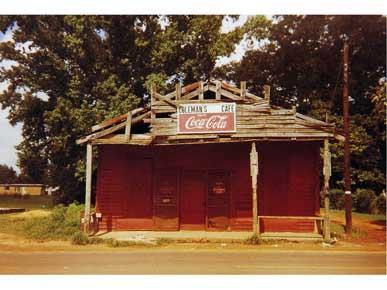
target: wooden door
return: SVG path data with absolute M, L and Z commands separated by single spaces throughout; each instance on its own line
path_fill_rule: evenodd
M 116 218 L 116 229 L 125 230 L 150 230 L 153 228 L 152 213 L 152 163 L 151 159 L 131 159 L 127 162 L 125 174 L 120 182 L 125 183 L 125 193 L 119 198 L 118 202 L 121 208 L 125 208 L 125 213 L 121 216 Z
M 206 185 L 205 172 L 200 170 L 184 170 L 181 175 L 180 194 L 180 230 L 205 230 L 205 197 Z
M 158 169 L 155 177 L 156 181 L 155 183 L 154 200 L 153 202 L 154 206 L 154 215 L 153 219 L 154 223 L 154 228 L 158 230 L 179 230 L 178 207 L 178 171 L 175 169 Z
M 229 173 L 224 171 L 210 171 L 208 174 L 208 181 L 207 204 L 207 230 L 227 230 L 229 227 L 229 214 L 230 210 L 229 206 L 230 202 L 230 198 Z

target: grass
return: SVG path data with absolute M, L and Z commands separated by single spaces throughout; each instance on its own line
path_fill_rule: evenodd
M 253 235 L 251 236 L 246 239 L 245 239 L 244 243 L 246 244 L 253 245 L 258 245 L 262 243 L 262 241 L 257 235 Z
M 0 232 L 18 235 L 28 239 L 40 241 L 55 240 L 70 240 L 73 235 L 80 231 L 80 214 L 84 207 L 74 203 L 66 207 L 61 205 L 55 207 L 51 210 L 40 216 L 29 215 L 25 213 L 21 214 L 8 214 L 0 215 Z
M 66 207 L 61 205 L 57 206 L 50 210 L 35 210 L 22 213 L 6 214 L 0 215 L 0 232 L 16 235 L 27 239 L 41 242 L 53 240 L 62 240 L 69 241 L 74 245 L 90 245 L 103 244 L 109 247 L 115 248 L 120 247 L 144 246 L 149 247 L 161 246 L 171 243 L 173 240 L 165 238 L 156 239 L 153 243 L 149 243 L 142 241 L 122 241 L 114 239 L 104 239 L 97 237 L 90 237 L 81 231 L 80 216 L 81 212 L 85 207 L 74 203 Z
M 352 216 L 354 219 L 358 219 L 372 222 L 373 221 L 386 221 L 386 215 L 378 214 L 374 214 L 360 213 L 352 211 Z M 330 209 L 330 214 L 331 218 L 339 220 L 340 218 L 344 218 L 345 216 L 345 211 L 343 210 L 336 210 Z M 321 215 L 325 214 L 324 213 L 324 210 L 325 209 L 321 208 Z
M 331 222 L 331 231 L 332 237 L 336 237 L 342 239 L 343 239 L 346 237 L 345 230 L 345 226 L 341 224 L 335 222 Z M 367 237 L 367 232 L 355 227 L 353 227 L 352 230 L 351 238 L 354 239 L 359 239 Z
M 26 196 L 18 195 L 0 195 L 0 207 L 5 208 L 14 208 L 37 209 L 48 209 L 53 207 L 53 196 L 43 195 L 38 196 L 34 196 L 24 195 Z

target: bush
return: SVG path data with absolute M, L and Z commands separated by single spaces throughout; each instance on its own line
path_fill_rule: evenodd
M 80 231 L 77 231 L 71 238 L 71 243 L 74 245 L 85 245 L 89 243 L 89 241 L 88 236 L 84 233 Z
M 353 202 L 353 206 L 355 210 L 355 211 L 363 213 L 371 213 L 372 211 L 372 206 L 376 197 L 374 191 L 370 189 L 357 189 L 354 196 Z
M 341 189 L 334 189 L 330 190 L 330 208 L 340 210 L 344 208 L 345 202 L 344 191 Z
M 26 221 L 23 226 L 24 234 L 27 238 L 38 240 L 63 239 L 67 240 L 71 238 L 75 233 L 79 231 L 80 227 L 80 214 L 84 206 L 74 203 L 65 208 L 62 204 L 53 208 L 50 215 L 46 217 L 40 217 L 31 219 Z
M 375 214 L 379 214 L 386 215 L 386 196 L 384 195 L 379 195 L 374 201 L 371 207 L 372 207 L 373 210 Z

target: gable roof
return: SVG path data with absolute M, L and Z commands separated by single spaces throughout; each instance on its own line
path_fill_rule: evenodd
M 286 109 L 276 106 L 270 105 L 270 88 L 265 86 L 264 98 L 250 93 L 246 90 L 246 82 L 241 82 L 241 88 L 219 81 L 211 81 L 207 82 L 198 82 L 182 87 L 178 84 L 173 92 L 163 95 L 157 92 L 153 85 L 151 91 L 151 108 L 138 108 L 120 116 L 110 119 L 92 127 L 92 133 L 85 137 L 78 140 L 78 144 L 89 142 L 96 144 L 121 144 L 144 145 L 158 145 L 203 143 L 236 142 L 266 140 L 299 140 L 303 141 L 312 140 L 335 139 L 343 141 L 344 137 L 336 131 L 334 124 L 325 122 L 297 113 L 295 107 L 291 109 Z M 219 102 L 236 102 L 236 132 L 228 133 L 177 134 L 177 109 L 179 105 L 190 103 L 216 103 Z M 139 134 L 132 131 L 139 124 L 147 125 L 147 130 Z M 125 134 L 121 133 L 125 129 Z

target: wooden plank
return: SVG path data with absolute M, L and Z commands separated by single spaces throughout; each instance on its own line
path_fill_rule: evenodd
M 249 133 L 239 133 L 231 135 L 232 138 L 247 138 L 251 137 L 262 138 L 267 137 L 288 138 L 292 138 L 311 137 L 318 137 L 322 139 L 329 137 L 334 137 L 330 134 L 326 133 L 299 133 L 291 132 L 293 133 L 285 132 L 262 132 L 258 131 Z
M 112 127 L 110 127 L 104 130 L 87 136 L 78 140 L 77 139 L 77 144 L 81 144 L 89 141 L 90 140 L 96 139 L 107 135 L 117 131 L 126 127 L 126 122 L 122 122 L 122 123 L 116 125 Z M 151 112 L 149 111 L 132 119 L 132 123 L 131 124 L 133 125 L 139 122 L 145 118 L 150 116 Z
M 91 144 L 87 144 L 86 161 L 86 173 L 85 194 L 85 203 L 84 224 L 84 231 L 87 235 L 89 233 L 90 221 L 90 217 L 91 197 L 92 175 L 92 146 Z
M 197 89 L 196 90 L 189 92 L 191 93 L 186 94 L 181 97 L 182 100 L 188 100 L 193 98 L 199 95 L 199 91 L 201 90 Z
M 296 113 L 296 117 L 300 118 L 300 119 L 308 121 L 314 123 L 322 125 L 327 125 L 327 123 L 314 118 L 312 118 L 308 116 L 298 113 Z
M 216 81 L 216 86 L 215 90 L 216 100 L 220 101 L 221 99 L 221 83 L 220 81 Z
M 263 100 L 263 99 L 251 93 L 247 92 L 246 93 L 246 97 L 249 98 L 254 101 L 259 101 Z
M 257 191 L 258 183 L 257 185 L 258 173 L 258 153 L 256 149 L 256 148 L 254 141 L 251 145 L 250 160 L 250 173 L 252 181 L 252 196 L 253 210 L 252 208 L 253 216 L 253 233 L 254 235 L 259 237 L 260 231 L 259 232 L 258 215 L 258 206 Z
M 198 139 L 196 138 L 203 139 L 211 139 L 216 138 L 219 136 L 217 135 L 200 134 L 190 134 L 188 135 L 182 135 L 172 136 L 168 137 L 168 140 L 177 140 L 194 139 Z
M 193 83 L 183 87 L 181 91 L 182 91 L 182 94 L 187 94 L 187 93 L 192 91 L 198 88 L 199 86 L 199 82 L 195 82 L 197 83 Z
M 241 97 L 234 94 L 226 90 L 222 89 L 221 90 L 221 95 L 222 95 L 230 99 L 240 101 L 242 100 Z
M 237 94 L 237 95 L 241 95 L 241 90 L 238 88 L 228 84 L 224 82 L 221 83 L 222 88 L 226 89 L 227 90 Z
M 182 92 L 181 85 L 182 84 L 178 83 L 176 85 L 176 100 L 179 101 L 181 97 Z
M 246 95 L 246 81 L 241 81 L 240 84 L 240 95 L 243 101 L 244 99 L 245 101 Z
M 159 100 L 163 101 L 171 106 L 176 108 L 177 106 L 174 101 L 173 101 L 158 93 L 155 93 L 154 97 Z
M 120 144 L 139 145 L 143 145 L 141 146 L 149 145 L 151 144 L 154 138 L 154 136 L 147 134 L 148 135 L 142 134 L 132 134 L 130 139 L 128 142 L 125 134 L 111 134 L 98 139 L 96 139 L 91 141 L 93 145 L 112 144 Z
M 277 110 L 271 110 L 271 114 L 274 115 L 294 115 L 294 112 L 291 108 L 291 110 L 287 109 L 279 109 Z
M 151 120 L 152 122 L 155 118 L 155 114 L 153 110 L 153 105 L 156 100 L 155 97 L 156 92 L 156 88 L 154 84 L 152 84 L 151 87 Z
M 271 114 L 271 113 L 270 109 L 264 109 L 257 111 L 246 111 L 238 110 L 238 107 L 236 112 L 237 116 L 237 117 L 244 116 L 249 117 L 262 116 L 266 115 L 267 116 Z
M 253 105 L 241 104 L 237 104 L 237 109 L 240 111 L 250 111 L 259 112 L 260 110 L 269 109 L 270 109 L 270 107 L 268 103 L 263 103 L 261 104 Z
M 157 125 L 167 123 L 177 123 L 177 119 L 175 118 L 158 118 L 154 121 L 154 125 Z
M 238 134 L 242 134 L 249 133 L 253 134 L 258 133 L 267 134 L 272 132 L 274 134 L 285 134 L 288 136 L 292 136 L 296 137 L 298 135 L 314 135 L 329 136 L 333 137 L 333 134 L 331 134 L 327 132 L 323 132 L 316 130 L 311 130 L 299 128 L 293 128 L 290 126 L 286 126 L 277 125 L 279 126 L 271 125 L 270 127 L 269 123 L 266 128 L 265 126 L 257 128 L 246 126 L 247 128 L 246 129 L 243 125 L 239 126 Z
M 268 85 L 264 85 L 264 99 L 270 103 L 270 86 Z
M 172 91 L 174 92 L 169 93 L 163 96 L 166 98 L 172 100 L 174 98 L 176 98 L 176 91 Z
M 127 113 L 119 116 L 105 121 L 99 124 L 92 126 L 92 132 L 94 132 L 100 130 L 117 123 L 122 121 L 126 119 L 127 117 Z M 134 115 L 143 111 L 144 111 L 144 108 L 137 108 L 131 111 L 132 116 L 133 115 Z
M 131 126 L 132 118 L 132 114 L 133 113 L 129 112 L 127 117 L 125 129 L 125 135 L 128 142 L 129 142 L 131 133 Z
M 259 216 L 259 219 L 294 219 L 299 220 L 322 220 L 325 218 L 321 216 Z
M 156 114 L 163 113 L 176 113 L 176 110 L 178 109 L 171 107 L 167 107 L 169 108 L 154 108 L 153 107 L 152 112 Z M 156 120 L 156 115 L 155 118 Z
M 204 100 L 204 83 L 201 81 L 199 84 L 199 100 L 202 101 Z

